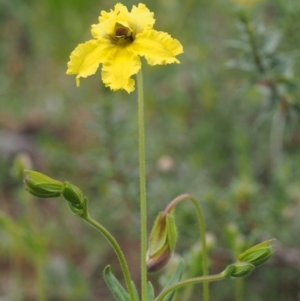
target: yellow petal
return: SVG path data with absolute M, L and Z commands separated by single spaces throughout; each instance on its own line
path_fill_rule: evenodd
M 175 56 L 183 52 L 183 49 L 181 44 L 178 40 L 171 38 L 171 36 L 164 32 L 156 31 L 152 29 L 151 30 L 147 30 L 142 33 L 138 34 L 135 39 L 131 46 L 137 54 L 145 57 L 147 61 L 150 65 L 155 65 L 159 64 L 163 65 L 173 63 L 179 63 Z
M 128 12 L 127 8 L 123 5 L 119 3 L 117 5 L 116 3 L 114 10 L 109 12 L 103 11 L 101 11 L 101 15 L 99 18 L 99 23 L 97 24 L 92 25 L 92 30 L 91 30 L 93 37 L 97 39 L 102 38 L 108 38 L 108 35 L 110 35 L 114 34 L 115 26 L 116 22 L 118 22 L 118 19 L 124 20 L 124 17 L 120 17 L 128 14 Z
M 134 33 L 134 35 L 143 31 L 146 29 L 151 29 L 155 23 L 155 19 L 153 18 L 154 14 L 143 4 L 139 3 L 138 6 L 133 5 L 131 12 L 128 12 L 127 8 L 119 3 L 115 5 L 114 13 L 115 15 L 110 14 L 110 19 L 112 22 L 113 26 L 117 23 L 119 23 L 126 27 L 131 28 Z
M 117 23 L 121 24 L 125 27 L 129 28 L 133 31 L 133 35 L 140 33 L 147 29 L 151 29 L 155 22 L 154 15 L 145 5 L 140 3 L 138 6 L 133 5 L 131 12 L 128 12 L 127 7 L 119 3 L 115 5 L 114 11 L 109 12 L 102 11 L 99 20 L 99 24 L 92 25 L 92 34 L 94 38 L 108 38 L 109 35 L 114 35 L 115 28 L 115 24 Z
M 133 31 L 136 34 L 140 33 L 147 29 L 151 29 L 153 26 L 155 22 L 154 15 L 144 4 L 139 3 L 137 7 L 134 5 L 131 11 L 128 15 L 128 22 L 130 27 Z
M 126 14 L 122 14 L 120 13 L 119 15 L 115 17 L 110 19 L 107 23 L 106 29 L 105 29 L 107 34 L 111 37 L 113 37 L 115 36 L 116 24 L 120 24 L 125 27 L 130 29 L 132 31 L 128 22 L 128 18 Z
M 105 61 L 103 65 L 102 72 L 102 79 L 105 85 L 109 87 L 113 90 L 125 89 L 129 93 L 133 91 L 135 82 L 130 76 L 137 73 L 141 67 L 141 63 L 139 58 L 131 49 L 131 47 L 115 47 L 114 51 L 111 54 Z
M 100 63 L 102 63 L 109 54 L 111 49 L 115 46 L 105 39 L 99 40 L 91 40 L 85 43 L 79 44 L 71 54 L 70 56 L 70 60 L 68 63 L 68 68 L 66 73 L 69 75 L 73 74 L 77 74 L 76 81 L 78 87 L 80 83 L 79 78 L 82 77 L 86 77 L 95 73 Z
M 109 37 L 106 31 L 107 26 L 109 22 L 109 20 L 107 20 L 101 23 L 95 24 L 94 23 L 91 27 L 91 32 L 92 36 L 96 39 L 100 39 L 103 38 L 108 39 Z
M 105 21 L 120 14 L 121 13 L 128 13 L 128 11 L 127 7 L 120 3 L 117 3 L 114 8 L 114 10 L 111 10 L 109 13 L 105 11 L 101 11 L 101 16 L 99 17 L 99 21 L 100 23 Z

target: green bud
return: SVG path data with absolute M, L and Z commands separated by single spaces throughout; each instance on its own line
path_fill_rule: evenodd
M 247 262 L 252 264 L 256 267 L 264 263 L 265 262 L 273 255 L 274 251 L 274 246 L 270 244 L 276 239 L 271 239 L 256 245 L 247 250 L 240 255 L 239 254 L 238 260 L 242 262 Z
M 147 266 L 148 272 L 155 272 L 161 269 L 168 261 L 175 247 L 177 239 L 177 229 L 175 223 L 174 216 L 173 212 L 169 213 L 161 212 L 156 219 L 154 225 L 150 234 L 149 242 L 149 246 L 147 254 Z
M 41 173 L 34 171 L 28 170 L 24 170 L 24 182 L 26 185 L 26 190 L 33 195 L 40 198 L 52 198 L 61 196 L 61 192 L 63 185 L 64 184 L 47 176 Z
M 222 273 L 225 278 L 233 278 L 244 277 L 250 274 L 255 267 L 253 264 L 246 262 L 236 262 L 226 267 L 226 268 Z
M 79 209 L 81 208 L 83 203 L 84 203 L 84 197 L 80 189 L 77 187 L 73 185 L 68 182 L 66 182 L 63 184 L 62 193 L 63 197 L 71 204 L 75 207 Z

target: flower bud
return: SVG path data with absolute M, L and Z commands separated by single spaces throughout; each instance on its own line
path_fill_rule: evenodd
M 59 197 L 61 194 L 61 192 L 63 185 L 62 183 L 47 176 L 41 173 L 34 171 L 28 170 L 24 170 L 24 182 L 26 185 L 26 190 L 33 195 L 40 198 L 50 198 Z
M 240 255 L 239 254 L 238 260 L 242 262 L 247 262 L 252 264 L 256 267 L 264 263 L 265 262 L 273 255 L 274 251 L 274 246 L 270 243 L 276 239 L 271 239 L 256 245 L 247 250 Z
M 253 264 L 246 262 L 236 262 L 226 267 L 226 268 L 222 273 L 224 277 L 229 278 L 227 277 L 233 278 L 244 277 L 250 274 L 251 272 L 255 267 Z
M 84 197 L 80 189 L 77 187 L 68 182 L 66 182 L 63 184 L 62 193 L 63 197 L 73 206 L 79 209 L 81 209 L 82 205 L 84 202 Z
M 147 255 L 147 268 L 148 272 L 155 272 L 163 268 L 170 258 L 175 247 L 177 239 L 177 229 L 175 224 L 174 215 L 173 213 L 169 213 L 161 212 L 156 219 L 152 230 L 150 236 L 149 241 L 149 245 Z

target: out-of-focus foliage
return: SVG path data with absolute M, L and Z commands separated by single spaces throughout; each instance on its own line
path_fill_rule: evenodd
M 145 93 L 149 225 L 172 198 L 184 192 L 194 194 L 204 207 L 207 229 L 216 239 L 210 252 L 210 272 L 220 272 L 234 256 L 262 238 L 277 237 L 277 252 L 272 261 L 245 280 L 244 301 L 279 300 L 298 300 L 300 289 L 299 285 L 300 178 L 299 86 L 300 68 L 300 2 L 296 0 L 257 1 L 249 6 L 237 1 L 149 0 L 144 3 L 155 13 L 156 29 L 168 32 L 182 43 L 185 51 L 180 57 L 181 64 L 155 67 L 143 66 Z M 13 178 L 10 172 L 14 157 L 21 152 L 29 153 L 35 169 L 62 181 L 68 180 L 81 188 L 88 197 L 93 217 L 109 228 L 117 237 L 127 257 L 135 281 L 139 281 L 139 233 L 137 119 L 136 95 L 123 92 L 114 93 L 104 87 L 98 75 L 85 79 L 77 89 L 74 78 L 65 75 L 69 55 L 77 44 L 90 38 L 90 25 L 97 22 L 100 10 L 109 10 L 115 4 L 110 1 L 78 0 L 47 0 L 41 1 L 1 0 L 0 5 L 0 231 L 0 300 L 39 300 L 37 296 L 38 276 L 43 276 L 47 300 L 113 300 L 103 282 L 102 271 L 105 265 L 111 264 L 116 276 L 121 275 L 116 259 L 106 241 L 69 212 L 67 205 L 61 201 L 29 199 L 20 181 Z M 176 251 L 191 259 L 188 250 L 199 238 L 196 217 L 191 206 L 182 204 L 176 214 L 179 237 Z M 212 284 L 212 300 L 234 300 L 234 280 Z M 197 300 L 202 287 L 195 287 L 193 300 Z M 129 7 L 137 2 L 129 1 L 122 2 Z M 150 278 L 158 285 L 158 274 Z

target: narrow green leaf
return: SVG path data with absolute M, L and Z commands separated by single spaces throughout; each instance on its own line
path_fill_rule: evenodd
M 117 301 L 131 301 L 129 295 L 120 283 L 112 273 L 111 270 L 110 266 L 106 266 L 103 273 L 105 281 L 108 287 Z
M 174 284 L 178 282 L 181 278 L 183 274 L 184 270 L 184 264 L 183 260 L 181 260 L 177 267 L 177 268 L 169 280 L 167 284 L 165 289 Z M 175 293 L 175 290 L 171 292 L 164 297 L 163 301 L 171 301 Z
M 174 214 L 170 213 L 171 214 L 167 214 L 166 222 L 167 226 L 168 240 L 168 244 L 171 251 L 173 251 L 175 248 L 177 240 L 178 235 L 177 230 L 177 228 L 175 222 Z
M 152 283 L 149 281 L 148 280 L 147 287 L 147 301 L 153 301 L 154 299 L 154 289 Z
M 134 293 L 135 297 L 136 300 L 139 301 L 140 301 L 139 295 L 135 284 L 133 281 L 131 281 Z M 150 301 L 149 299 L 148 301 Z

